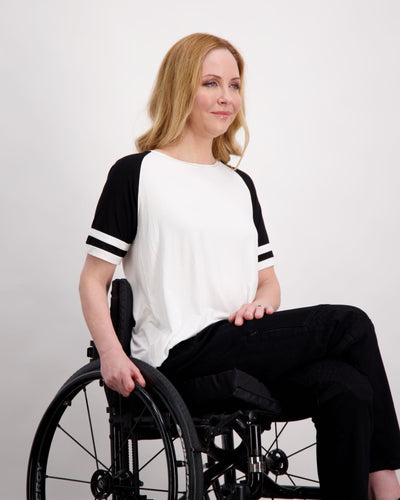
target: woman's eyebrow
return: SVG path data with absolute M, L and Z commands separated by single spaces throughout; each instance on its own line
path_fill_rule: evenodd
M 202 78 L 213 78 L 221 80 L 222 78 L 221 76 L 213 74 L 205 74 L 207 75 L 202 75 Z M 240 80 L 240 79 L 239 75 L 238 77 L 234 77 L 230 79 L 231 81 L 236 80 Z

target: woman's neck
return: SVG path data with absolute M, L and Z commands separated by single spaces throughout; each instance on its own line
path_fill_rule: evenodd
M 195 138 L 188 134 L 171 144 L 156 149 L 176 159 L 192 163 L 207 164 L 214 164 L 216 160 L 212 153 L 212 140 L 210 141 L 208 137 L 203 140 L 198 137 Z

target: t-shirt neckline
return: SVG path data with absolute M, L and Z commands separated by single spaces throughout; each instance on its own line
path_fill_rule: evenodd
M 210 168 L 215 167 L 220 163 L 217 159 L 214 164 L 207 164 L 192 162 L 190 162 L 178 159 L 162 152 L 155 150 L 151 150 L 152 153 L 155 153 L 163 157 L 180 163 L 183 164 L 200 167 L 206 167 Z

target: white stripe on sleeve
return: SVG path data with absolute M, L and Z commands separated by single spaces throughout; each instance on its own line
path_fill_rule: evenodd
M 116 265 L 120 264 L 122 260 L 122 257 L 117 256 L 105 250 L 86 244 L 87 249 L 87 253 L 101 259 Z
M 268 252 L 272 251 L 272 247 L 270 243 L 268 243 L 263 245 L 262 245 L 258 247 L 258 255 L 261 255 Z
M 121 250 L 126 251 L 130 248 L 130 244 L 123 241 L 107 234 L 93 228 L 90 228 L 89 233 L 89 235 L 103 242 L 111 245 Z

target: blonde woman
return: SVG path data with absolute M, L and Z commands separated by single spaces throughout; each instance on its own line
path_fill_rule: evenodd
M 193 34 L 177 42 L 164 57 L 151 98 L 149 109 L 153 125 L 137 142 L 138 153 L 120 159 L 112 168 L 99 201 L 88 239 L 88 255 L 81 276 L 80 289 L 83 312 L 100 355 L 102 374 L 107 385 L 127 397 L 137 384 L 146 384 L 135 364 L 124 353 L 113 329 L 106 296 L 116 267 L 123 261 L 125 273 L 133 288 L 136 325 L 131 346 L 132 356 L 158 367 L 173 380 L 215 373 L 235 367 L 252 374 L 267 384 L 283 400 L 304 408 L 313 418 L 317 431 L 317 455 L 322 499 L 395 500 L 400 496 L 400 488 L 394 470 L 400 467 L 400 444 L 399 429 L 373 326 L 366 314 L 355 307 L 323 305 L 277 312 L 280 304 L 280 288 L 274 269 L 274 258 L 254 186 L 248 174 L 229 166 L 230 155 L 242 156 L 248 140 L 243 101 L 243 58 L 228 41 L 208 34 Z M 235 133 L 242 128 L 246 139 L 243 148 L 235 141 Z

